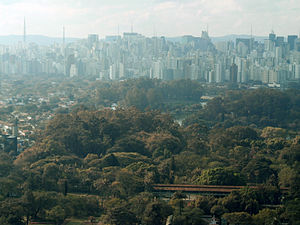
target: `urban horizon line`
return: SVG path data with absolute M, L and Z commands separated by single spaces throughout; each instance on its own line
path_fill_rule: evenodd
M 178 35 L 157 35 L 156 28 L 155 26 L 154 28 L 153 35 L 146 35 L 140 32 L 134 31 L 133 26 L 133 24 L 131 24 L 130 29 L 130 31 L 126 31 L 120 32 L 120 28 L 118 24 L 117 28 L 117 32 L 116 34 L 112 34 L 100 35 L 100 34 L 96 32 L 92 32 L 86 33 L 84 37 L 67 36 L 67 30 L 65 25 L 62 25 L 62 36 L 58 35 L 59 36 L 55 36 L 43 34 L 28 34 L 27 29 L 26 18 L 24 15 L 23 34 L 8 34 L 0 35 L 0 37 L 15 36 L 21 36 L 23 37 L 23 41 L 26 42 L 26 37 L 33 36 L 41 36 L 50 38 L 65 39 L 65 38 L 72 39 L 85 39 L 89 36 L 87 35 L 93 34 L 98 35 L 99 39 L 104 39 L 107 37 L 115 36 L 116 37 L 120 36 L 121 37 L 126 33 L 136 33 L 148 38 L 155 37 L 177 38 L 186 36 L 201 37 L 202 32 L 207 32 L 208 36 L 212 38 L 218 38 L 234 36 L 247 36 L 261 38 L 267 38 L 269 33 L 275 33 L 273 27 L 271 27 L 270 32 L 263 35 L 259 35 L 253 34 L 253 27 L 251 23 L 250 29 L 248 34 L 246 33 L 234 33 L 219 35 L 209 35 L 209 24 L 206 24 L 206 28 L 201 30 L 201 34 L 196 35 L 192 34 L 187 34 L 189 33 Z M 297 34 L 293 33 L 287 34 L 280 34 L 276 36 L 281 36 L 286 37 L 290 35 L 296 35 L 300 37 L 300 27 L 299 29 L 299 33 Z
M 87 33 L 85 37 L 67 36 L 66 34 L 65 37 L 67 39 L 85 39 L 89 36 L 87 35 L 93 34 L 98 35 L 100 39 L 105 39 L 105 37 L 115 36 L 117 37 L 118 36 L 122 37 L 124 33 L 126 34 L 129 33 L 135 33 L 149 38 L 156 37 L 176 38 L 187 36 L 200 37 L 201 37 L 201 34 L 197 35 L 191 34 L 186 34 L 170 36 L 164 35 L 146 35 L 142 33 L 129 31 L 129 32 L 123 32 L 120 34 L 108 34 L 104 36 L 97 33 Z M 219 38 L 231 36 L 245 36 L 254 37 L 267 38 L 269 34 L 267 33 L 264 35 L 260 35 L 241 33 L 233 33 L 229 34 L 219 35 L 214 36 L 214 35 L 208 37 L 215 38 Z M 26 34 L 26 37 L 33 36 L 38 36 L 52 38 L 59 38 L 63 39 L 63 37 L 57 36 L 48 35 L 44 34 L 35 33 L 33 34 Z M 23 39 L 24 35 L 22 34 L 0 34 L 0 37 L 7 37 L 11 36 L 22 37 Z M 288 33 L 290 34 L 285 34 L 275 35 L 277 36 L 288 37 L 286 36 L 292 35 L 296 35 L 300 37 L 300 34 L 292 33 Z

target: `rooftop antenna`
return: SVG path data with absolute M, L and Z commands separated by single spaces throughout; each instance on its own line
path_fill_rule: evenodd
M 118 36 L 119 36 L 120 31 L 119 27 L 119 23 L 117 28 Z
M 250 46 L 250 51 L 252 51 L 253 45 L 253 32 L 252 23 L 251 25 L 251 33 Z
M 63 26 L 63 45 L 65 48 L 65 26 Z
M 63 26 L 63 50 L 64 64 L 64 75 L 66 75 L 66 57 L 65 42 L 65 26 Z
M 131 33 L 133 33 L 133 23 L 131 23 Z
M 206 31 L 208 35 L 209 29 L 209 25 L 207 23 L 207 26 Z
M 23 39 L 24 45 L 26 42 L 26 21 L 24 16 L 24 28 Z

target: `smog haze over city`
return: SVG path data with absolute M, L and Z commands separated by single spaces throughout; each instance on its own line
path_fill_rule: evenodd
M 300 0 L 0 0 L 0 225 L 85 225 L 300 225 Z
M 296 0 L 196 0 L 114 0 L 110 1 L 102 0 L 27 0 L 0 0 L 0 13 L 1 17 L 0 28 L 0 35 L 16 34 L 22 34 L 23 26 L 23 18 L 26 17 L 28 30 L 28 34 L 35 34 L 56 37 L 60 37 L 62 26 L 66 26 L 67 36 L 83 38 L 89 33 L 94 33 L 98 34 L 102 37 L 108 35 L 117 35 L 119 26 L 119 32 L 121 33 L 130 31 L 132 25 L 135 32 L 148 36 L 152 36 L 155 31 L 160 36 L 167 36 L 172 37 L 176 36 L 189 35 L 199 36 L 208 25 L 211 36 L 220 36 L 232 34 L 250 34 L 250 28 L 252 24 L 254 35 L 264 36 L 273 29 L 278 35 L 297 34 L 300 32 L 300 27 L 299 23 L 300 19 L 300 2 Z

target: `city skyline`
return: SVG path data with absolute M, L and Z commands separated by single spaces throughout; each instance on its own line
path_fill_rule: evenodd
M 300 9 L 300 2 L 295 0 L 279 0 L 275 2 L 268 0 L 259 1 L 233 0 L 222 1 L 192 0 L 181 1 L 175 0 L 170 1 L 162 0 L 138 1 L 134 0 L 125 2 L 120 0 L 109 1 L 110 3 L 100 0 L 92 0 L 88 1 L 78 0 L 66 0 L 62 2 L 57 0 L 46 1 L 28 0 L 0 0 L 0 13 L 1 17 L 0 28 L 0 36 L 11 35 L 22 35 L 24 16 L 26 19 L 26 31 L 27 35 L 42 35 L 54 37 L 58 37 L 62 36 L 62 30 L 65 25 L 67 37 L 85 38 L 89 32 L 98 34 L 101 38 L 107 35 L 116 35 L 133 30 L 146 36 L 166 36 L 170 37 L 188 35 L 201 36 L 201 31 L 208 28 L 210 36 L 216 37 L 225 35 L 236 34 L 250 34 L 252 26 L 253 35 L 260 36 L 265 36 L 273 29 L 277 35 L 299 34 L 300 28 L 300 15 L 297 13 Z

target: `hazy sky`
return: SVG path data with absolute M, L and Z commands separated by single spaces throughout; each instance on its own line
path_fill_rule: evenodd
M 258 35 L 267 35 L 273 27 L 276 34 L 284 35 L 291 34 L 299 34 L 300 30 L 300 0 L 0 0 L 0 35 L 15 34 L 23 34 L 23 18 L 26 16 L 27 34 L 41 34 L 51 36 L 61 36 L 63 24 L 66 28 L 66 35 L 72 37 L 86 37 L 88 33 L 97 33 L 102 37 L 106 35 L 110 35 L 117 34 L 119 25 L 120 34 L 131 30 L 131 23 L 134 31 L 149 36 L 153 36 L 155 30 L 158 36 L 177 36 L 187 34 L 191 34 L 197 36 L 201 35 L 201 31 L 205 29 L 208 24 L 210 36 L 219 36 L 229 34 L 250 34 L 251 23 L 253 28 L 253 34 Z

